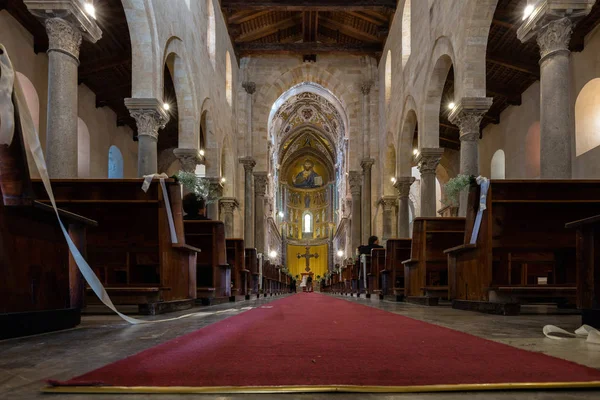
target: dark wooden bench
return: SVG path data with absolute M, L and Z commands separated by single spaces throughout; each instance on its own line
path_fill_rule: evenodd
M 416 218 L 413 223 L 413 233 L 411 255 L 410 259 L 403 261 L 404 267 L 405 299 L 409 302 L 427 305 L 437 305 L 440 298 L 448 299 L 448 275 L 447 258 L 443 250 L 463 243 L 465 228 L 465 218 L 457 217 L 431 217 L 429 218 Z
M 84 281 L 75 262 L 70 253 L 53 208 L 37 201 L 38 197 L 33 192 L 18 108 L 15 104 L 14 123 L 15 128 L 10 144 L 0 144 L 0 339 L 36 334 L 74 327 L 80 323 L 80 312 L 84 302 L 83 295 Z M 59 210 L 60 217 L 74 243 L 85 258 L 86 252 L 86 229 L 97 225 L 96 221 L 64 210 Z
M 384 275 L 388 275 L 388 271 L 386 271 L 385 266 L 385 249 L 372 249 L 371 252 L 370 263 L 369 268 L 367 272 L 368 280 L 368 292 L 372 297 L 373 295 L 383 300 L 383 296 L 382 281 L 386 278 L 383 278 Z
M 565 305 L 574 303 L 576 295 L 576 238 L 572 231 L 565 228 L 565 224 L 600 212 L 600 181 L 560 180 L 491 180 L 480 230 L 475 244 L 469 244 L 479 204 L 480 186 L 471 187 L 468 201 L 465 237 L 462 245 L 446 250 L 448 255 L 450 296 L 455 308 L 476 310 L 507 315 L 519 313 L 520 304 L 550 302 Z
M 250 296 L 259 297 L 259 270 L 257 250 L 254 248 L 245 248 L 245 265 L 249 272 L 248 291 L 248 300 Z
M 223 221 L 203 220 L 184 220 L 185 230 L 185 238 L 186 242 L 195 247 L 201 248 L 203 252 L 198 254 L 197 259 L 197 286 L 196 290 L 197 294 L 197 299 L 201 304 L 206 305 L 217 304 L 230 301 L 231 292 L 231 267 L 227 262 L 227 255 L 225 237 L 225 229 Z
M 570 229 L 576 229 L 576 250 L 577 254 L 576 258 L 577 272 L 577 307 L 582 311 L 582 324 L 588 324 L 600 330 L 600 215 L 566 224 L 566 227 Z
M 245 248 L 243 239 L 230 238 L 226 240 L 227 263 L 231 266 L 231 279 L 232 283 L 230 301 L 241 301 L 249 298 L 248 288 L 250 279 L 249 272 L 245 265 Z
M 385 297 L 397 301 L 402 301 L 404 298 L 405 283 L 404 282 L 404 266 L 402 262 L 410 258 L 412 245 L 412 239 L 388 239 L 386 245 L 386 270 L 390 272 L 390 278 L 387 284 Z

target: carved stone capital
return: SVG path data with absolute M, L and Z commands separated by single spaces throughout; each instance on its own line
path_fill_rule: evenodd
M 352 195 L 360 195 L 361 193 L 362 184 L 363 180 L 363 176 L 361 172 L 357 171 L 350 171 L 349 174 L 348 179 L 349 183 L 350 191 Z
M 450 122 L 459 127 L 460 129 L 461 140 L 471 140 L 472 137 L 475 141 L 479 136 L 481 121 L 493 103 L 493 99 L 488 97 L 470 97 L 466 98 L 463 98 L 450 113 L 448 117 Z M 470 139 L 462 139 L 463 135 Z
M 256 89 L 256 84 L 255 82 L 247 81 L 242 83 L 242 86 L 249 95 L 253 95 L 255 93 Z
M 266 194 L 268 183 L 269 178 L 267 172 L 255 172 L 254 175 L 254 179 L 255 195 L 258 196 L 264 197 Z
M 168 118 L 165 118 L 155 110 L 146 109 L 148 110 L 130 110 L 130 115 L 136 120 L 136 124 L 138 129 L 138 137 L 145 136 L 151 137 L 155 140 L 158 140 L 158 130 L 163 129 L 168 121 Z
M 421 174 L 435 174 L 438 166 L 441 160 L 444 150 L 443 148 L 423 148 L 420 152 L 416 159 L 419 170 Z
M 397 205 L 397 197 L 393 196 L 384 196 L 380 198 L 379 202 L 383 207 L 384 211 L 393 211 L 394 207 L 398 206 Z
M 568 18 L 561 18 L 561 19 L 550 22 L 539 30 L 537 38 L 537 42 L 540 48 L 541 60 L 552 54 L 561 51 L 569 51 L 569 45 L 573 29 L 573 22 Z
M 256 166 L 256 162 L 253 158 L 249 157 L 241 157 L 243 158 L 239 158 L 239 163 L 242 164 L 246 173 L 252 173 L 253 168 Z
M 362 94 L 366 96 L 367 95 L 370 93 L 371 88 L 373 84 L 373 81 L 369 80 L 361 83 L 360 89 Z
M 182 167 L 184 171 L 189 172 L 195 172 L 197 165 L 201 163 L 202 159 L 198 149 L 186 148 L 178 148 L 173 150 L 174 155 L 178 158 Z
M 61 18 L 47 18 L 44 22 L 49 41 L 49 45 L 48 52 L 56 51 L 68 54 L 78 61 L 79 57 L 80 46 L 82 41 L 82 35 L 78 28 L 71 23 Z
M 208 177 L 209 183 L 209 198 L 212 200 L 221 199 L 223 195 L 223 185 L 220 178 L 216 177 Z
M 237 199 L 228 197 L 224 198 L 220 198 L 220 204 L 222 213 L 228 213 L 232 214 L 237 207 L 238 209 L 239 205 Z
M 363 172 L 368 173 L 370 173 L 371 169 L 375 162 L 375 160 L 370 158 L 366 158 L 361 161 L 361 166 L 363 170 Z
M 413 184 L 416 178 L 414 177 L 401 177 L 396 180 L 396 182 L 394 186 L 397 190 L 399 194 L 399 199 L 404 199 L 409 197 L 411 185 Z

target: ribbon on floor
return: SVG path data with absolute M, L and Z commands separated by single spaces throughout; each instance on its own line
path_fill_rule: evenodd
M 49 198 L 70 251 L 78 267 L 86 281 L 103 304 L 108 307 L 124 320 L 134 325 L 172 321 L 203 314 L 198 312 L 167 319 L 150 321 L 133 318 L 121 313 L 117 310 L 102 284 L 71 239 L 60 217 L 53 193 L 45 160 L 37 132 L 30 114 L 23 91 L 18 80 L 4 79 L 0 80 L 0 112 L 9 108 L 9 102 L 12 108 L 12 94 L 14 93 L 19 114 L 24 141 L 28 146 Z M 14 76 L 14 69 L 4 46 L 0 44 L 0 76 L 7 77 Z M 14 132 L 14 111 L 10 113 L 2 113 L 0 131 L 2 135 L 10 134 L 12 128 Z M 169 211 L 168 197 L 165 192 L 165 200 Z M 166 191 L 163 178 L 163 190 Z M 7 139 L 2 136 L 2 141 Z M 177 239 L 175 235 L 175 244 Z M 174 231 L 173 226 L 172 235 Z
M 476 179 L 478 185 L 480 186 L 480 197 L 479 208 L 476 217 L 470 241 L 470 244 L 476 244 L 477 239 L 481 224 L 482 220 L 483 212 L 486 210 L 487 194 L 490 183 L 489 184 L 489 179 L 481 176 Z
M 583 325 L 572 333 L 553 325 L 546 325 L 543 329 L 543 334 L 548 338 L 556 340 L 575 339 L 585 339 L 589 343 L 596 344 L 600 345 L 600 331 L 588 325 Z

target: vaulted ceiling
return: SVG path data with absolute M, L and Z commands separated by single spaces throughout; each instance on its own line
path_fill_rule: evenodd
M 397 0 L 252 0 L 221 0 L 221 6 L 236 53 L 240 56 L 263 54 L 301 54 L 309 58 L 321 53 L 334 54 L 338 53 L 367 54 L 380 58 L 389 30 L 396 7 Z

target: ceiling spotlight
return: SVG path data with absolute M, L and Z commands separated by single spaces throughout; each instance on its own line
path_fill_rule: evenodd
M 533 13 L 534 9 L 534 5 L 531 4 L 525 7 L 523 16 L 523 20 L 525 20 Z
M 448 108 L 451 110 L 453 110 L 455 107 L 456 106 L 454 102 L 450 102 L 448 105 Z
M 205 152 L 202 148 L 199 152 L 200 156 L 202 156 L 202 158 L 205 154 Z
M 344 251 L 340 250 L 338 250 L 337 254 L 338 258 L 339 256 L 340 258 L 344 256 Z
M 396 182 L 396 178 L 395 177 L 391 177 L 391 179 L 390 179 L 392 183 L 395 183 Z
M 276 251 L 272 251 L 269 253 L 269 257 L 272 259 L 276 258 L 278 254 Z
M 222 177 L 220 181 L 222 184 L 226 182 L 226 178 L 224 177 Z
M 168 103 L 164 103 L 163 105 L 163 109 L 167 111 L 170 109 L 170 105 Z
M 284 216 L 284 214 L 281 210 L 278 214 L 280 218 L 283 218 Z
M 84 4 L 84 8 L 87 14 L 89 15 L 94 19 L 96 19 L 95 10 L 95 8 L 91 2 L 87 2 Z
M 415 157 L 418 153 L 418 149 L 414 149 L 413 151 L 413 155 L 415 155 Z

